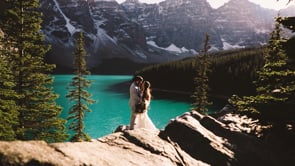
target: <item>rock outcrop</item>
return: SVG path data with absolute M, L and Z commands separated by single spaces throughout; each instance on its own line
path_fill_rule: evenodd
M 0 165 L 37 165 L 71 166 L 80 165 L 125 165 L 123 166 L 136 165 L 146 166 L 155 165 L 175 166 L 184 165 L 188 166 L 209 165 L 234 165 L 244 166 L 249 165 L 255 166 L 266 165 L 287 165 L 295 162 L 294 154 L 294 143 L 289 145 L 285 152 L 281 151 L 285 146 L 277 147 L 279 146 L 272 147 L 267 143 L 253 134 L 250 134 L 246 128 L 251 128 L 255 122 L 242 116 L 239 121 L 239 116 L 229 113 L 223 116 L 220 121 L 210 116 L 204 116 L 195 111 L 191 111 L 173 119 L 163 130 L 151 131 L 143 129 L 127 130 L 123 127 L 118 127 L 114 133 L 101 138 L 95 139 L 90 142 L 83 142 L 47 143 L 40 141 L 30 141 L 24 142 L 20 141 L 6 142 L 0 142 Z M 277 139 L 273 142 L 279 142 Z
M 245 134 L 240 132 L 233 131 L 224 124 L 209 116 L 204 116 L 196 112 L 191 112 L 191 113 L 182 115 L 181 117 L 174 120 L 165 128 L 164 132 L 172 141 L 177 143 L 182 149 L 188 153 L 193 157 L 205 162 L 211 165 L 240 165 L 238 166 L 247 165 L 272 165 L 272 162 L 266 156 L 272 155 L 270 154 L 266 155 L 267 151 L 266 147 L 259 140 L 254 137 Z
M 85 165 L 105 166 L 107 165 L 112 166 L 116 165 L 120 166 L 124 165 L 125 166 L 132 165 L 136 166 L 165 165 L 169 166 L 178 165 L 196 165 L 194 166 L 208 165 L 208 164 L 193 158 L 181 149 L 177 144 L 164 140 L 159 137 L 159 131 L 147 131 L 143 129 L 141 130 L 126 130 L 121 132 L 117 132 L 90 142 L 79 142 L 73 143 L 69 142 L 65 143 L 58 143 L 48 144 L 42 141 L 33 141 L 23 142 L 19 141 L 11 142 L 0 142 L 0 165 L 46 165 L 66 166 Z

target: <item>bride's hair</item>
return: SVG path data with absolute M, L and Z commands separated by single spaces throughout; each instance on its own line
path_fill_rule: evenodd
M 143 97 L 145 100 L 150 100 L 151 98 L 151 92 L 150 87 L 151 85 L 149 81 L 144 81 Z

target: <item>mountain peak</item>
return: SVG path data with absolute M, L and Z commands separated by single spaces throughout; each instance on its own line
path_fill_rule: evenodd
M 247 10 L 247 8 L 256 8 L 260 10 L 260 9 L 264 9 L 266 8 L 262 7 L 259 5 L 255 3 L 248 0 L 231 0 L 227 3 L 225 3 L 225 5 L 227 4 L 234 5 L 238 8 L 239 8 L 243 10 Z
M 200 8 L 211 8 L 210 4 L 206 1 L 208 0 L 167 0 L 160 3 L 161 6 L 166 6 L 168 8 L 172 7 L 175 8 L 195 8 L 193 7 Z
M 116 2 L 116 0 L 93 0 L 95 1 L 99 1 L 112 2 Z
M 139 0 L 127 0 L 123 3 L 140 3 Z

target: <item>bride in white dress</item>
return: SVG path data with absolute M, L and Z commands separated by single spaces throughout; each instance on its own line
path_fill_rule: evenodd
M 146 104 L 146 109 L 142 112 L 144 113 L 135 113 L 135 118 L 134 123 L 135 121 L 134 128 L 134 129 L 141 128 L 152 130 L 157 130 L 157 129 L 149 117 L 147 113 L 148 111 L 151 99 L 151 95 L 150 82 L 146 81 L 144 81 L 142 85 L 142 99 Z

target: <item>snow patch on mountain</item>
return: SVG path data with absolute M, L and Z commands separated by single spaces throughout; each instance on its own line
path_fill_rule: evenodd
M 259 33 L 266 34 L 271 32 L 270 29 L 261 29 L 257 28 L 256 27 L 255 32 L 259 34 Z
M 77 29 L 70 23 L 70 19 L 64 14 L 60 7 L 58 2 L 56 1 L 58 0 L 53 0 L 53 2 L 54 2 L 57 9 L 64 18 L 66 22 L 66 27 L 68 30 L 68 31 L 71 35 L 71 36 L 76 32 L 79 30 Z
M 221 39 L 223 43 L 223 49 L 225 50 L 236 49 L 241 48 L 245 48 L 245 46 L 241 46 L 238 44 L 234 44 L 234 45 L 229 43 L 224 39 L 223 38 Z
M 196 53 L 196 51 L 192 49 L 188 49 L 184 47 L 178 48 L 180 47 L 178 47 L 174 44 L 173 43 L 171 44 L 167 47 L 161 47 L 157 45 L 154 41 L 147 41 L 147 44 L 154 47 L 164 50 L 180 54 L 183 53 L 187 53 L 191 52 L 192 53 Z
M 94 41 L 93 43 L 94 49 L 93 47 L 94 52 L 97 52 L 100 47 L 104 45 L 105 46 L 109 43 L 111 43 L 115 45 L 117 45 L 117 41 L 116 38 L 113 38 L 109 36 L 105 30 L 100 27 L 102 25 L 107 21 L 106 19 L 102 20 L 93 19 L 94 24 L 96 29 L 96 33 L 94 37 Z M 89 13 L 93 16 L 93 13 L 91 12 Z M 95 17 L 91 17 L 94 18 L 95 18 Z

